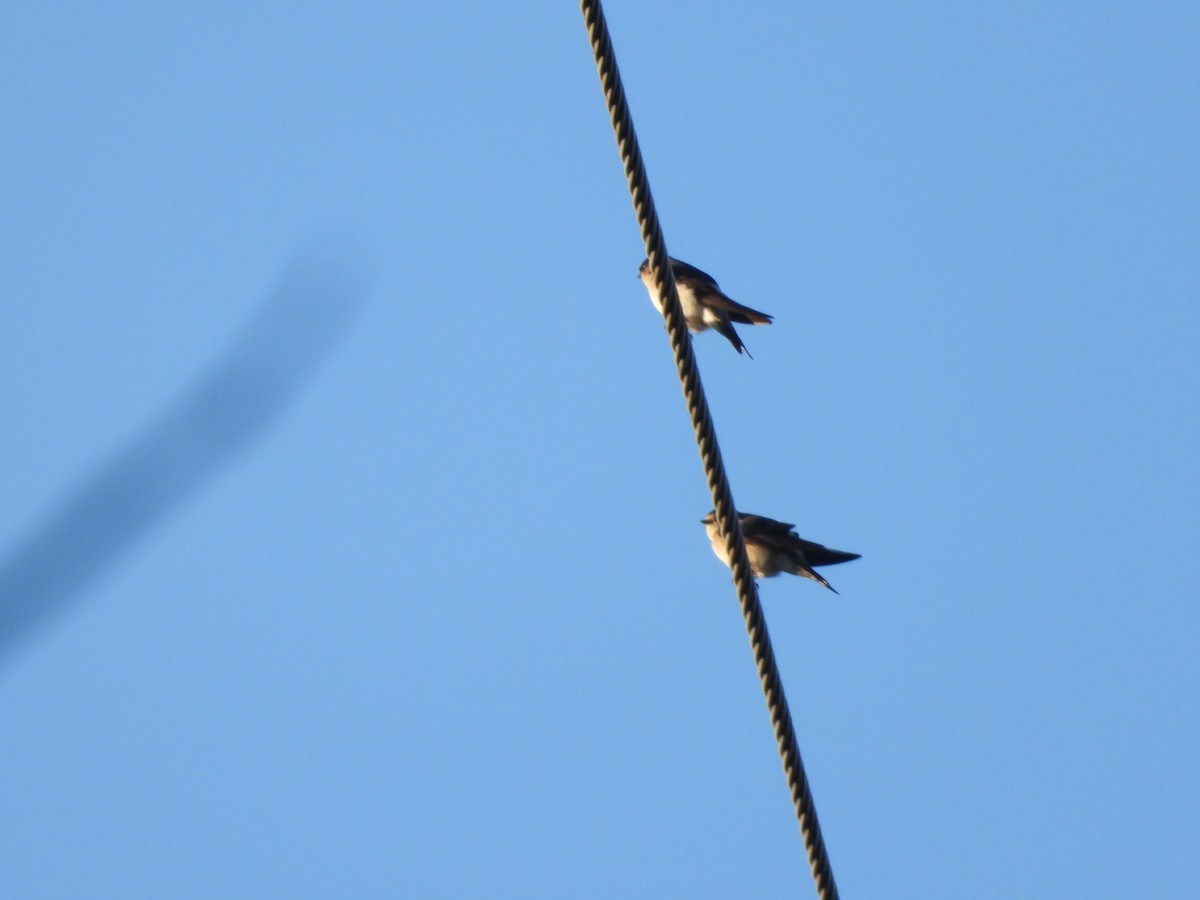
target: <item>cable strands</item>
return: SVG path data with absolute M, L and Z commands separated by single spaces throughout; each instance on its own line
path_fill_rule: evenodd
M 667 255 L 665 241 L 656 212 L 600 0 L 581 0 L 581 7 L 656 288 L 663 300 L 663 315 L 720 528 L 727 540 L 735 588 L 739 599 L 816 888 L 820 900 L 836 900 L 838 894 L 801 757 L 785 695 L 713 425 Z

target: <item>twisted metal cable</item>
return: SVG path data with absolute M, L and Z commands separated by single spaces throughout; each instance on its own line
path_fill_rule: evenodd
M 838 894 L 779 673 L 723 462 L 667 255 L 665 241 L 654 204 L 600 0 L 581 0 L 581 7 L 656 288 L 663 301 L 663 315 L 721 533 L 726 537 L 731 570 L 800 828 L 818 897 L 822 900 L 836 900 Z

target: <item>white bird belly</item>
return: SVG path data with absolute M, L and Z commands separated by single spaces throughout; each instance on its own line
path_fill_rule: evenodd
M 705 308 L 691 288 L 676 281 L 676 286 L 685 320 L 690 330 L 695 333 L 705 330 L 717 321 L 707 316 Z M 663 313 L 663 303 L 651 280 L 645 277 L 643 280 L 653 305 L 660 315 Z

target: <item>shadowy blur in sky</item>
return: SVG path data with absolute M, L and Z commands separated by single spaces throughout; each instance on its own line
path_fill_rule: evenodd
M 11 10 L 0 38 L 0 302 L 0 566 L 13 561 L 97 474 L 135 448 L 221 369 L 298 246 L 315 233 L 363 234 L 380 261 L 365 303 L 244 450 L 221 456 L 0 668 L 0 894 L 7 896 L 796 896 L 812 889 L 735 596 L 697 521 L 711 507 L 662 326 L 635 275 L 642 249 L 579 11 L 571 5 L 436 7 L 314 4 L 279 12 L 219 3 L 105 6 L 49 2 Z M 796 522 L 802 535 L 864 556 L 836 571 L 840 598 L 800 578 L 763 582 L 762 595 L 839 886 L 848 897 L 1187 896 L 1200 894 L 1196 576 L 1200 187 L 1199 11 L 1182 4 L 844 5 L 647 3 L 606 7 L 670 252 L 714 274 L 734 298 L 776 316 L 774 326 L 742 330 L 753 361 L 706 333 L 695 344 L 737 501 L 744 509 Z
M 297 259 L 237 342 L 202 381 L 186 393 L 131 442 L 89 476 L 7 559 L 0 559 L 0 665 L 9 662 L 17 648 L 81 594 L 141 538 L 242 451 L 273 420 L 342 331 L 362 300 L 362 275 L 347 268 L 347 263 L 330 258 L 323 263 Z M 310 245 L 304 255 L 317 258 L 330 252 Z

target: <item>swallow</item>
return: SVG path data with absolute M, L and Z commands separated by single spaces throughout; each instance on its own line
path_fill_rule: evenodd
M 812 567 L 837 564 L 859 559 L 860 554 L 834 550 L 799 537 L 793 530 L 795 526 L 765 517 L 746 513 L 738 513 L 752 570 L 755 578 L 772 577 L 782 572 L 803 576 L 818 582 L 835 593 L 839 593 Z M 715 555 L 729 568 L 730 564 L 724 537 L 720 534 L 714 511 L 710 511 L 702 521 L 705 526 Z
M 708 274 L 684 262 L 668 257 L 675 280 L 683 313 L 690 331 L 698 333 L 712 327 L 725 337 L 739 353 L 747 352 L 732 323 L 760 325 L 772 324 L 772 316 L 747 307 L 733 300 L 721 291 L 716 281 Z M 664 309 L 656 291 L 648 259 L 641 264 L 639 275 L 646 287 L 654 306 L 661 314 Z

